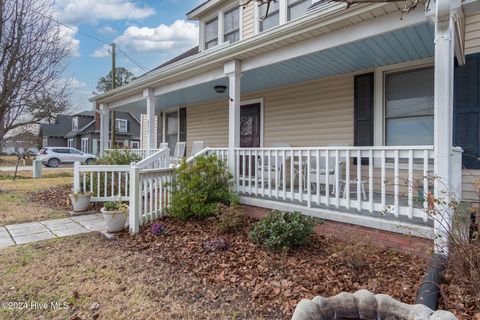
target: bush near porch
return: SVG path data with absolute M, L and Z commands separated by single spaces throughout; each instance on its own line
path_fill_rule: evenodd
M 197 157 L 194 162 L 188 163 L 184 160 L 175 171 L 173 180 L 171 184 L 172 188 L 170 207 L 168 211 L 172 216 L 186 220 L 191 219 L 204 219 L 215 215 L 219 203 L 226 205 L 234 203 L 238 203 L 238 197 L 233 190 L 233 177 L 227 170 L 224 161 L 218 159 L 216 155 Z

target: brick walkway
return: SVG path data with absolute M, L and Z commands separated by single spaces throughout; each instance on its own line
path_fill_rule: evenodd
M 0 227 L 0 248 L 6 247 L 61 237 L 69 236 L 97 231 L 103 231 L 105 228 L 105 223 L 101 215 L 95 214 L 88 215 L 85 215 L 59 219 L 10 225 L 4 227 Z

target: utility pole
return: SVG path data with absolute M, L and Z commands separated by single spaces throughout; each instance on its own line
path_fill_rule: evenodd
M 115 111 L 111 110 L 111 147 L 114 148 L 116 147 L 116 120 Z M 115 63 L 116 53 L 116 47 L 115 43 L 111 43 L 112 53 L 112 90 L 115 89 L 116 77 L 116 67 Z

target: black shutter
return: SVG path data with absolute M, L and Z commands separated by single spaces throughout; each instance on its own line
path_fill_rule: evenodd
M 130 131 L 130 120 L 127 120 L 127 133 L 131 132 Z
M 354 76 L 354 146 L 373 146 L 374 122 L 373 116 L 374 108 L 374 73 L 369 73 L 365 74 Z M 362 159 L 362 164 L 368 164 L 368 159 Z
M 186 140 L 187 127 L 186 112 L 186 108 L 180 108 L 179 112 L 180 120 L 180 130 L 179 134 L 180 142 L 185 142 Z
M 480 87 L 480 54 L 474 54 L 466 57 L 466 62 L 464 66 L 456 66 L 455 71 L 454 94 L 454 120 L 453 137 L 454 145 L 462 147 L 464 151 L 463 156 L 463 166 L 468 169 L 480 169 L 480 161 L 477 160 L 480 155 Z

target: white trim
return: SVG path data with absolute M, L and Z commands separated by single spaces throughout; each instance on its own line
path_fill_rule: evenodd
M 44 136 L 42 140 L 42 147 L 48 147 L 48 136 Z
M 70 148 L 75 148 L 75 142 L 73 138 L 69 138 L 67 141 L 67 147 Z
M 434 63 L 433 58 L 424 59 L 380 67 L 379 67 L 374 70 L 374 146 L 385 146 L 385 75 L 391 73 L 405 71 L 409 71 L 426 67 L 432 67 Z
M 181 107 L 177 106 L 177 107 L 170 108 L 162 111 L 162 137 L 161 142 L 164 143 L 166 142 L 166 138 L 167 116 L 168 113 L 172 113 L 176 112 L 177 114 L 177 126 L 178 130 L 177 135 L 177 141 L 180 141 L 180 109 L 184 107 Z M 188 129 L 188 122 L 187 124 L 187 131 Z
M 115 119 L 116 121 L 116 129 L 118 133 L 128 133 L 128 120 L 124 119 Z M 121 131 L 120 128 L 119 122 L 120 123 L 121 122 L 125 124 L 125 131 Z
M 90 149 L 89 151 L 89 138 L 81 138 L 81 148 L 80 148 L 83 153 L 89 153 Z M 86 148 L 83 147 L 86 146 Z
M 76 131 L 78 130 L 79 118 L 78 116 L 74 116 L 72 119 L 72 131 Z
M 247 105 L 260 103 L 260 147 L 263 148 L 264 146 L 264 99 L 265 98 L 262 97 L 253 99 L 245 100 L 241 100 L 241 107 Z

